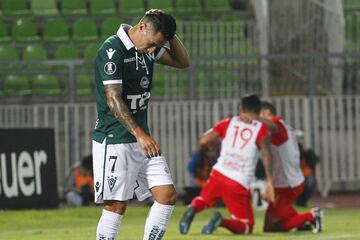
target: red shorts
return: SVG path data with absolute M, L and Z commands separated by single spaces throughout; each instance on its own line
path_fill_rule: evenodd
M 293 205 L 296 200 L 301 194 L 303 191 L 304 187 L 304 183 L 301 183 L 301 184 L 293 188 L 288 187 L 286 188 L 275 188 L 275 201 L 274 203 L 270 203 L 267 209 L 267 213 L 278 220 L 284 220 L 292 216 L 297 215 L 297 213 L 293 206 Z
M 252 206 L 251 196 L 251 192 L 239 183 L 225 176 L 219 172 L 213 169 L 208 180 L 201 192 L 200 195 L 208 206 L 211 207 L 215 205 L 217 199 L 222 199 L 225 205 L 233 217 L 245 223 L 252 225 L 254 224 L 254 218 Z

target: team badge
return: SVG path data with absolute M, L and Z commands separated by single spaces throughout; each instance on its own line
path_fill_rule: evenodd
M 110 191 L 111 193 L 112 191 L 117 179 L 117 177 L 110 176 L 112 177 L 108 177 L 108 179 L 107 179 Z
M 104 71 L 107 75 L 111 75 L 115 73 L 116 71 L 116 67 L 115 63 L 111 62 L 107 62 L 104 67 Z
M 149 86 L 149 79 L 145 76 L 143 77 L 142 77 L 140 81 L 140 85 L 143 89 L 147 89 Z

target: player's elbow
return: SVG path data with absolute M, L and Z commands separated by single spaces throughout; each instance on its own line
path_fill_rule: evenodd
M 109 108 L 111 112 L 112 112 L 115 106 L 115 101 L 114 97 L 110 96 L 108 97 L 107 98 L 107 105 Z
M 206 148 L 208 144 L 208 140 L 204 137 L 201 137 L 199 140 L 198 145 L 199 143 L 199 148 L 202 149 Z
M 179 59 L 176 64 L 176 68 L 183 69 L 188 68 L 190 65 L 190 61 L 187 57 L 186 59 Z
M 185 62 L 181 63 L 179 68 L 182 69 L 184 69 L 190 67 L 190 62 L 188 61 L 183 61 Z

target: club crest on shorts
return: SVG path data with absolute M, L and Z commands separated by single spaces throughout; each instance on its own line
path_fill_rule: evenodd
M 109 179 L 107 179 L 110 191 L 111 193 L 112 191 L 117 179 L 117 177 L 115 177 L 112 175 L 107 177 Z
M 107 75 L 111 75 L 115 73 L 116 71 L 116 67 L 115 63 L 111 62 L 107 62 L 104 67 L 104 71 Z

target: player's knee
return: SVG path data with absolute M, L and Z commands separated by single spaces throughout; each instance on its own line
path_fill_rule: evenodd
M 177 201 L 177 197 L 178 195 L 176 191 L 174 190 L 173 192 L 169 193 L 165 199 L 164 199 L 166 203 L 164 204 L 169 205 L 175 205 L 176 201 Z
M 126 208 L 127 206 L 125 202 L 115 201 L 104 201 L 104 209 L 108 211 L 110 211 L 118 214 L 123 215 L 125 214 Z
M 169 185 L 167 186 L 157 187 L 156 189 L 152 189 L 153 196 L 156 201 L 161 204 L 168 205 L 175 205 L 177 198 L 177 193 L 173 185 Z

